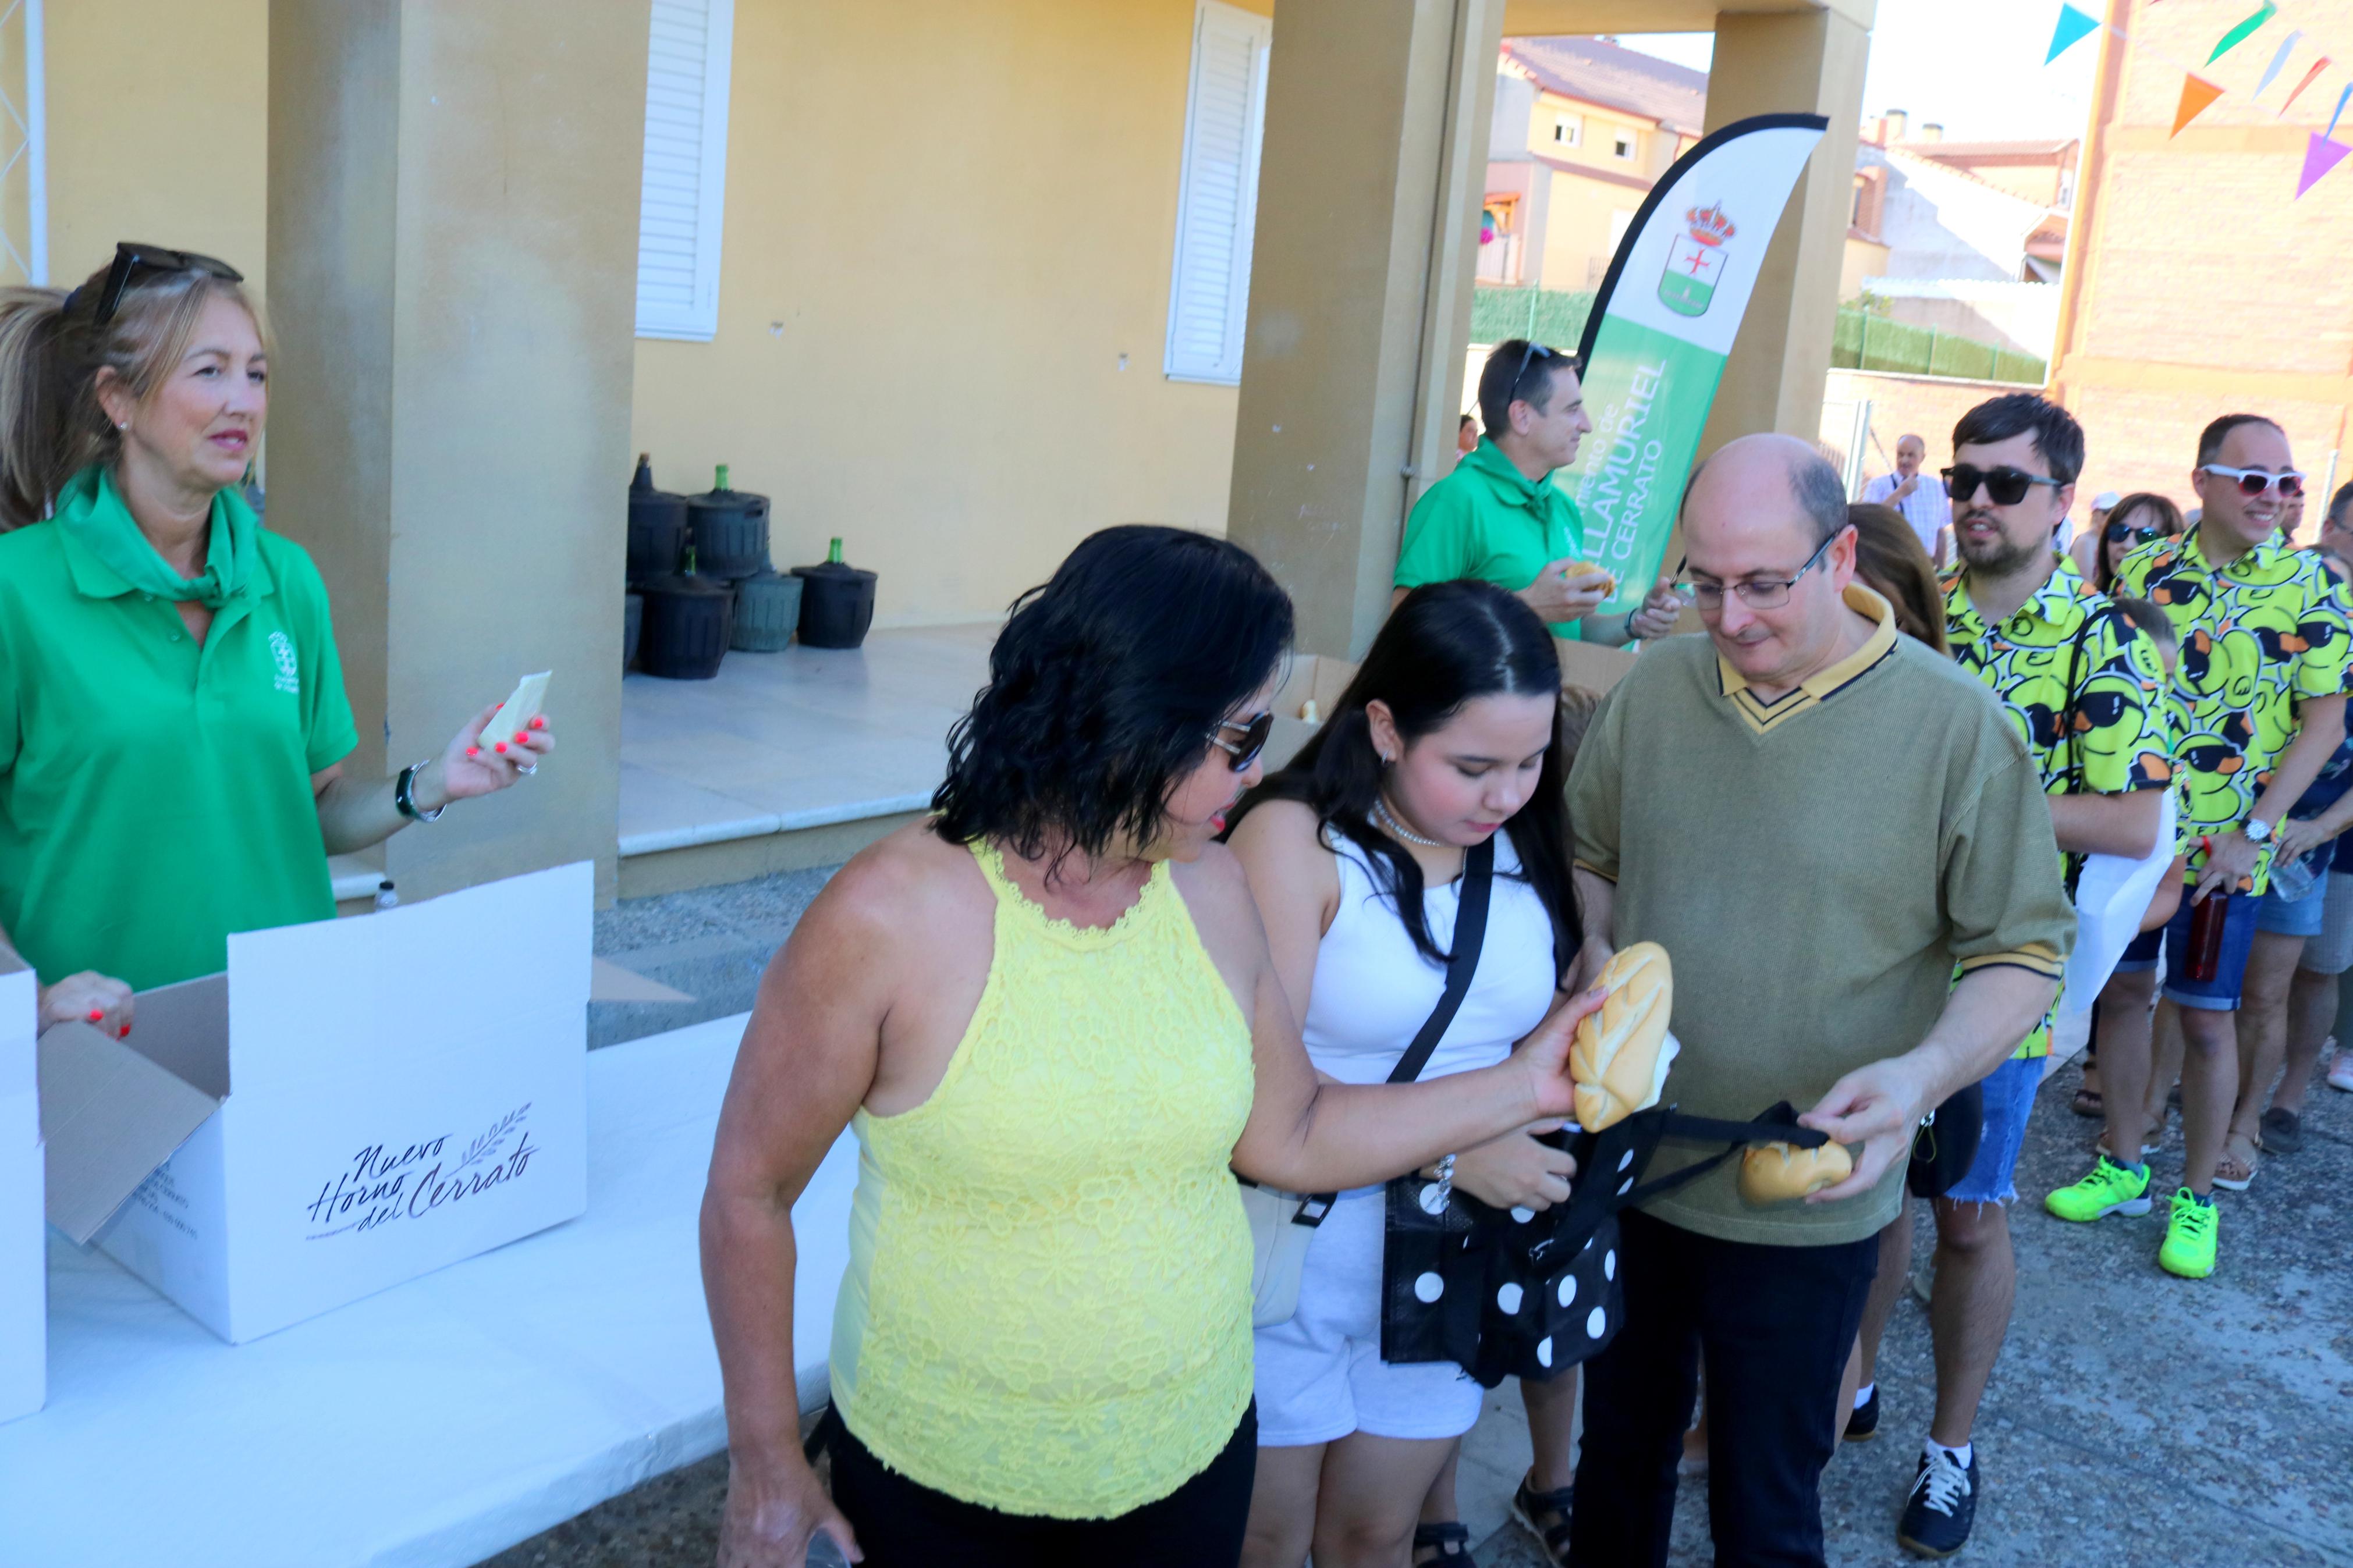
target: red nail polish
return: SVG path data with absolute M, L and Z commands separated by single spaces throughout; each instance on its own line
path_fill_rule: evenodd
M 545 723 L 543 717 L 535 717 L 531 721 L 529 728 L 535 731 L 544 729 Z
M 131 1032 L 131 1026 L 125 1025 L 119 1029 L 118 1038 L 126 1038 Z
M 513 742 L 518 744 L 524 743 L 528 738 L 525 731 L 518 731 L 514 733 Z
M 494 750 L 499 753 L 503 754 L 507 750 L 507 746 L 503 742 L 496 744 Z
M 88 1015 L 88 1022 L 96 1023 L 100 1021 L 104 1016 L 103 1009 L 98 1008 L 92 1008 Z
M 477 745 L 467 747 L 466 755 L 470 757 L 479 756 L 480 748 Z

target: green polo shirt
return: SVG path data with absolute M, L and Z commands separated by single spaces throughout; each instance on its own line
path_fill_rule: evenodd
M 1468 579 L 1482 580 L 1516 593 L 1531 586 L 1545 565 L 1565 558 L 1584 559 L 1584 523 L 1574 500 L 1549 479 L 1530 482 L 1492 442 L 1482 438 L 1478 447 L 1424 494 L 1409 517 L 1394 579 L 1395 586 L 1408 589 L 1431 583 Z M 1555 637 L 1579 639 L 1579 621 L 1552 623 Z
M 0 922 L 45 984 L 90 969 L 144 989 L 223 970 L 228 933 L 333 917 L 335 909 L 310 776 L 346 756 L 356 743 L 322 578 L 300 546 L 262 530 L 249 583 L 217 612 L 200 649 L 171 604 L 137 591 L 64 530 L 41 522 L 0 537 Z

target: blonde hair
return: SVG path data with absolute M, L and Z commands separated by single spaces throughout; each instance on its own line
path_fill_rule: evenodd
M 121 436 L 98 402 L 99 372 L 110 369 L 132 397 L 142 401 L 154 393 L 183 356 L 207 304 L 224 297 L 243 309 L 267 341 L 264 319 L 238 283 L 200 271 L 174 272 L 142 279 L 123 291 L 116 314 L 102 326 L 92 320 L 109 269 L 101 267 L 76 291 L 22 287 L 0 289 L 0 532 L 43 519 L 69 478 L 94 462 L 112 466 L 120 458 Z

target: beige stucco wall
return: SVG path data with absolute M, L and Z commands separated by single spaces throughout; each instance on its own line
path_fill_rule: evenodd
M 944 2 L 820 7 L 785 0 L 737 0 L 718 337 L 710 343 L 638 341 L 633 437 L 667 489 L 703 489 L 723 460 L 735 486 L 773 495 L 772 552 L 779 566 L 821 560 L 828 535 L 843 535 L 849 561 L 881 572 L 878 618 L 884 624 L 942 622 L 992 615 L 1049 572 L 1084 533 L 1114 521 L 1150 521 L 1221 531 L 1226 523 L 1237 390 L 1167 380 L 1161 373 L 1195 5 L 1191 0 L 1010 0 L 979 8 Z M 626 482 L 628 454 L 616 454 L 613 485 Z
M 265 285 L 268 0 L 53 0 L 45 7 L 46 100 L 50 281 L 69 285 L 109 260 L 116 240 L 131 239 L 199 250 L 229 260 L 258 285 Z
M 1553 289 L 1583 290 L 1599 284 L 1592 267 L 1597 260 L 1605 267 L 1612 252 L 1611 242 L 1616 214 L 1622 211 L 1631 217 L 1648 195 L 1644 189 L 1538 167 L 1551 187 L 1543 257 L 1542 286 Z

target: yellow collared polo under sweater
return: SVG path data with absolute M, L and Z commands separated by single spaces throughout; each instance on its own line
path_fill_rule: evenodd
M 992 963 L 981 999 L 938 1087 L 922 1105 L 893 1117 L 855 1116 L 861 1157 L 851 1219 L 851 1261 L 841 1286 L 829 1354 L 834 1401 L 846 1426 L 885 1465 L 929 1489 L 1008 1513 L 1068 1519 L 1113 1518 L 1173 1493 L 1226 1448 L 1252 1396 L 1251 1244 L 1229 1161 L 1250 1110 L 1255 1079 L 1248 1025 L 1204 948 L 1166 863 L 1155 866 L 1138 901 L 1111 928 L 1087 931 L 1050 918 L 1008 882 L 997 850 L 980 844 L 973 851 L 997 899 Z
M 1604 701 L 1578 752 L 1568 788 L 1578 865 L 1615 881 L 1615 942 L 1660 942 L 1675 963 L 1674 1030 L 1682 1045 L 1665 1095 L 1694 1116 L 1747 1119 L 1783 1099 L 1808 1110 L 1847 1071 L 1916 1047 L 1942 1011 L 1955 974 L 2008 963 L 2055 980 L 2074 931 L 2046 800 L 2032 758 L 1994 698 L 1971 674 L 1896 631 L 1886 602 L 1852 586 L 1846 603 L 1877 626 L 1862 648 L 1769 704 L 1698 635 L 1654 642 Z M 1698 1234 L 1736 1242 L 1818 1247 L 1871 1237 L 1901 1211 L 1905 1162 L 1897 1159 L 1873 1192 L 1835 1204 L 1752 1208 L 1737 1196 L 1733 1163 L 1644 1206 L 1656 1217 Z M 1650 1173 L 1661 1176 L 1710 1153 L 1704 1146 L 1662 1143 Z

